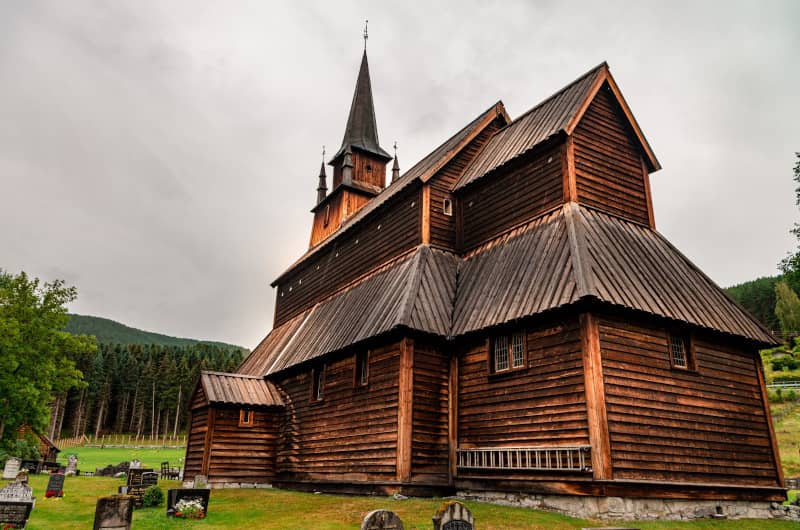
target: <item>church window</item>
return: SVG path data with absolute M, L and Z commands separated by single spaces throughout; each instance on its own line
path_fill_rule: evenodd
M 452 200 L 450 199 L 447 198 L 443 199 L 443 211 L 444 215 L 448 216 L 452 216 L 453 215 L 452 208 Z
M 669 354 L 671 366 L 678 369 L 691 370 L 695 370 L 694 354 L 694 350 L 691 338 L 688 333 L 676 332 L 669 333 Z
M 367 386 L 369 375 L 369 351 L 364 351 L 356 354 L 355 361 L 355 386 L 360 387 Z
M 320 365 L 312 370 L 312 399 L 319 401 L 323 399 L 324 393 L 324 365 Z
M 519 332 L 508 335 L 499 335 L 495 337 L 492 343 L 492 371 L 496 373 L 525 367 L 525 332 Z
M 239 427 L 249 427 L 253 425 L 253 412 L 248 409 L 240 409 Z

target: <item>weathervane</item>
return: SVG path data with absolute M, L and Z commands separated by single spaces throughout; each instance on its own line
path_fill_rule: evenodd
M 322 160 L 324 164 L 325 158 L 325 154 L 326 152 L 324 144 L 322 147 Z
M 365 25 L 363 34 L 364 42 L 364 50 L 366 51 L 368 36 L 368 20 L 365 20 Z
M 397 157 L 397 143 L 395 140 L 393 146 L 394 150 L 395 158 Z

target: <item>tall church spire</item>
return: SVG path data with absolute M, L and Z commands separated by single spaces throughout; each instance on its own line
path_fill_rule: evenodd
M 366 49 L 363 54 L 346 128 L 340 149 L 334 156 L 331 163 L 335 163 L 345 152 L 348 147 L 355 148 L 374 154 L 388 162 L 392 157 L 380 147 L 378 138 L 376 121 Z
M 394 158 L 392 170 L 392 182 L 394 182 L 398 179 L 400 175 L 400 171 L 397 154 L 397 143 L 395 140 L 394 145 Z

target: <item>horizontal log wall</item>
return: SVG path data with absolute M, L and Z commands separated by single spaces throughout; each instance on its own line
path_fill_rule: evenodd
M 482 149 L 490 138 L 500 127 L 500 120 L 498 119 L 490 124 L 428 181 L 431 188 L 430 201 L 430 244 L 452 250 L 456 248 L 456 214 L 455 199 L 450 192 L 468 165 Z M 453 215 L 444 215 L 443 205 L 444 199 L 450 199 L 453 203 L 452 211 Z
M 563 199 L 562 156 L 561 144 L 553 143 L 538 150 L 494 174 L 485 177 L 469 187 L 459 196 L 459 209 L 461 217 L 461 235 L 462 249 L 467 250 L 495 237 L 513 227 L 537 217 L 561 203 Z
M 202 474 L 202 463 L 203 459 L 204 443 L 208 425 L 208 406 L 197 408 L 192 408 L 188 434 L 187 447 L 184 464 L 184 477 L 190 479 L 198 474 Z
M 276 381 L 288 396 L 285 424 L 279 447 L 278 470 L 282 480 L 396 481 L 398 378 L 400 347 L 398 343 L 371 350 L 369 357 L 369 381 L 366 387 L 356 387 L 354 378 L 355 362 L 353 355 L 326 364 L 322 401 L 313 400 L 311 396 L 311 370 L 284 377 Z
M 578 201 L 592 207 L 645 225 L 649 224 L 648 206 L 640 147 L 633 140 L 633 133 L 608 86 L 604 85 L 590 105 L 573 133 L 574 145 L 574 162 Z
M 383 212 L 344 234 L 332 242 L 286 276 L 277 287 L 275 318 L 275 327 L 308 308 L 350 282 L 358 278 L 378 266 L 418 245 L 420 241 L 420 222 L 421 202 L 419 185 L 411 185 L 408 190 L 400 193 L 386 204 Z
M 718 344 L 703 338 L 695 340 L 697 372 L 671 368 L 668 353 L 668 336 L 665 330 L 612 320 L 600 322 L 600 337 L 614 478 L 772 486 L 776 485 L 776 471 L 772 460 L 771 445 L 755 367 L 754 353 Z
M 447 484 L 449 479 L 448 434 L 448 398 L 449 356 L 439 348 L 418 340 L 414 344 L 413 406 L 412 435 L 412 464 L 411 469 L 412 481 L 443 484 Z
M 527 330 L 527 369 L 493 375 L 489 375 L 489 358 L 486 340 L 476 340 L 467 345 L 459 360 L 458 447 L 492 447 L 574 445 L 589 444 L 580 335 L 576 317 L 572 320 Z
M 210 482 L 221 483 L 270 483 L 274 480 L 275 474 L 276 444 L 281 411 L 273 410 L 251 410 L 253 425 L 239 428 L 240 409 L 216 409 L 215 423 L 211 443 L 208 476 Z

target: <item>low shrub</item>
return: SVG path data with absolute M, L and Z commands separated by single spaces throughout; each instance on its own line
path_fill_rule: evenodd
M 164 499 L 164 495 L 161 489 L 157 486 L 150 486 L 144 493 L 142 499 L 144 507 L 158 507 L 163 503 Z

